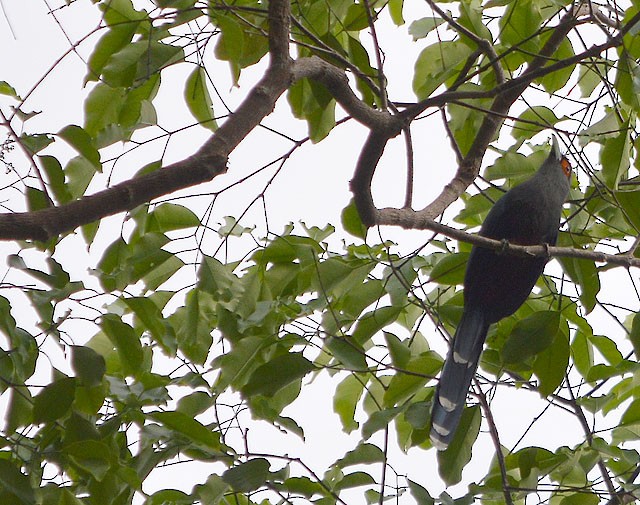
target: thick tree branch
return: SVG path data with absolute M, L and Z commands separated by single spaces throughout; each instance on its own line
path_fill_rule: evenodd
M 0 240 L 34 240 L 45 241 L 83 225 L 117 213 L 127 211 L 161 196 L 208 181 L 225 172 L 228 156 L 251 131 L 274 109 L 276 101 L 290 85 L 292 62 L 289 55 L 289 11 L 290 5 L 288 0 L 274 0 L 269 3 L 269 24 L 270 64 L 264 76 L 249 93 L 245 100 L 229 118 L 195 154 L 183 160 L 146 175 L 132 179 L 90 196 L 85 197 L 64 205 L 33 212 L 0 214 Z
M 303 78 L 308 78 L 320 83 L 325 87 L 342 107 L 356 120 L 371 129 L 382 130 L 399 130 L 403 124 L 401 118 L 393 116 L 387 112 L 377 110 L 370 107 L 355 95 L 349 84 L 347 76 L 344 71 L 316 56 L 301 58 L 295 61 L 292 71 L 292 80 L 297 81 Z

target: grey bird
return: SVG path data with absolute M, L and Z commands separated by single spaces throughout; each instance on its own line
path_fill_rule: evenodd
M 514 313 L 526 300 L 542 272 L 547 261 L 545 257 L 524 257 L 498 253 L 490 249 L 474 246 L 470 254 L 464 280 L 464 310 L 445 361 L 433 401 L 430 438 L 434 446 L 439 450 L 446 449 L 453 437 L 460 420 L 469 388 L 476 371 L 490 325 Z M 557 139 L 553 135 L 551 152 L 539 169 L 531 178 L 508 191 L 495 203 L 481 226 L 479 235 L 497 240 L 505 240 L 512 244 L 525 245 L 556 244 L 562 209 L 570 188 L 571 166 L 566 157 L 562 155 Z

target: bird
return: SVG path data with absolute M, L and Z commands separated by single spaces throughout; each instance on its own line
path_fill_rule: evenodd
M 430 439 L 434 447 L 441 451 L 446 449 L 453 438 L 462 414 L 467 394 L 476 371 L 490 325 L 514 313 L 526 300 L 542 272 L 548 257 L 528 257 L 505 254 L 486 248 L 474 245 L 468 258 L 463 287 L 464 308 L 445 361 L 435 393 L 431 413 Z M 560 149 L 557 138 L 553 134 L 551 152 L 534 175 L 529 179 L 506 192 L 493 206 L 487 215 L 479 232 L 481 236 L 518 245 L 556 245 L 563 205 L 570 190 L 571 165 Z

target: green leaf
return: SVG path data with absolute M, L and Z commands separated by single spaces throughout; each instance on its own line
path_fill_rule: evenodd
M 184 54 L 181 47 L 156 41 L 143 39 L 129 43 L 113 54 L 104 66 L 102 70 L 103 81 L 111 87 L 129 87 L 147 79 L 163 68 L 184 58 Z
M 583 377 L 586 377 L 590 369 L 594 364 L 594 359 L 593 348 L 587 337 L 583 331 L 577 329 L 571 347 L 571 352 L 572 360 L 578 371 Z
M 184 94 L 187 105 L 191 113 L 200 125 L 212 131 L 217 130 L 217 125 L 213 111 L 213 103 L 207 87 L 206 72 L 203 67 L 197 66 L 190 75 L 187 80 Z
M 355 420 L 355 414 L 356 408 L 362 396 L 365 385 L 364 380 L 360 378 L 355 374 L 350 374 L 337 385 L 333 400 L 333 409 L 338 415 L 341 421 L 343 429 L 346 433 L 350 433 L 360 426 Z
M 321 483 L 311 479 L 308 477 L 292 477 L 285 480 L 283 484 L 284 489 L 293 494 L 297 495 L 301 495 L 308 499 L 315 495 L 322 495 L 326 494 L 326 490 Z
M 217 474 L 211 474 L 207 479 L 205 483 L 194 487 L 194 493 L 203 505 L 206 504 L 218 504 L 223 497 L 229 486 Z
M 36 424 L 55 421 L 63 417 L 69 412 L 74 399 L 76 387 L 76 378 L 64 377 L 48 385 L 34 398 L 33 417 Z
M 439 473 L 441 477 L 448 486 L 454 485 L 460 482 L 462 478 L 462 471 L 471 458 L 472 452 L 472 447 L 478 435 L 482 416 L 479 406 L 475 406 L 464 409 L 460 422 L 453 439 L 446 450 L 442 451 L 438 451 L 437 456 Z
M 345 456 L 333 464 L 339 468 L 344 468 L 350 466 L 362 464 L 370 464 L 383 462 L 385 458 L 385 455 L 379 447 L 375 445 L 367 443 L 361 443 L 354 449 L 346 453 Z
M 614 83 L 615 88 L 623 102 L 631 107 L 636 111 L 640 108 L 640 104 L 638 98 L 639 88 L 638 79 L 640 75 L 640 67 L 635 60 L 626 50 L 622 50 L 616 65 L 616 75 Z
M 84 81 L 98 81 L 102 73 L 104 67 L 114 53 L 118 52 L 130 43 L 136 31 L 137 23 L 124 23 L 119 25 L 111 26 L 105 34 L 100 39 L 95 46 L 87 64 L 88 73 Z
M 407 344 L 399 339 L 395 334 L 385 331 L 383 333 L 385 340 L 393 365 L 397 368 L 402 368 L 406 367 L 411 357 L 411 350 Z
M 579 66 L 579 72 L 578 85 L 579 85 L 582 97 L 587 98 L 591 95 L 598 85 L 602 84 L 609 67 L 613 66 L 612 63 L 604 59 L 595 59 L 593 62 L 585 64 L 584 63 Z
M 465 62 L 473 50 L 461 41 L 445 41 L 434 43 L 423 50 L 416 61 L 413 82 L 413 89 L 418 99 L 422 100 L 427 98 L 443 84 L 449 79 L 455 77 L 460 66 Z
M 341 222 L 345 231 L 354 236 L 363 240 L 366 240 L 367 231 L 367 227 L 363 224 L 361 220 L 353 199 L 352 199 L 346 207 L 342 210 L 341 217 Z
M 444 23 L 444 19 L 437 17 L 424 17 L 419 19 L 412 22 L 409 27 L 408 32 L 412 36 L 414 41 L 419 39 L 424 38 L 432 31 L 443 23 Z
M 164 489 L 154 493 L 145 500 L 145 505 L 190 505 L 194 503 L 193 497 L 179 490 L 173 489 Z
M 27 186 L 26 191 L 27 202 L 29 211 L 31 212 L 48 208 L 50 206 L 49 201 L 42 190 Z
M 189 415 L 178 411 L 168 411 L 164 412 L 154 412 L 149 415 L 152 419 L 156 421 L 180 435 L 185 437 L 194 443 L 198 444 L 215 451 L 220 451 L 221 447 L 219 433 L 213 431 Z
M 507 9 L 501 16 L 499 22 L 501 42 L 507 47 L 517 47 L 518 51 L 509 58 L 507 67 L 513 71 L 526 59 L 530 58 L 535 54 L 539 54 L 540 44 L 540 37 L 535 35 L 540 32 L 540 27 L 542 23 L 542 16 L 537 2 L 530 0 L 522 0 L 514 3 L 509 3 Z
M 49 145 L 55 141 L 50 135 L 42 134 L 34 134 L 30 135 L 26 134 L 22 134 L 19 138 L 19 140 L 24 147 L 32 154 L 36 154 L 45 148 Z
M 44 155 L 38 157 L 48 181 L 48 187 L 54 198 L 60 203 L 67 203 L 72 197 L 65 182 L 65 176 L 60 162 L 53 156 Z
M 402 403 L 424 387 L 425 384 L 435 376 L 442 366 L 442 359 L 435 353 L 431 351 L 427 351 L 411 359 L 403 369 L 398 370 L 391 380 L 383 398 L 385 406 L 390 407 Z
M 115 456 L 110 449 L 108 445 L 103 442 L 96 440 L 82 440 L 82 441 L 71 443 L 65 449 L 72 461 L 78 466 L 93 476 L 96 480 L 101 481 L 103 480 L 115 462 Z
M 405 413 L 405 421 L 410 425 L 413 430 L 419 431 L 423 431 L 428 427 L 430 418 L 431 406 L 431 402 L 425 401 L 420 401 L 409 404 L 409 405 Z
M 2 95 L 9 96 L 18 100 L 21 100 L 20 96 L 19 96 L 14 88 L 8 82 L 4 81 L 0 81 L 0 95 Z
M 359 371 L 363 371 L 368 368 L 365 356 L 365 351 L 359 344 L 349 337 L 328 337 L 325 341 L 325 345 L 328 351 L 349 370 Z
M 355 341 L 363 345 L 373 337 L 378 331 L 394 322 L 397 318 L 402 309 L 399 307 L 382 307 L 368 312 L 359 319 L 352 336 Z
M 550 346 L 545 349 L 536 356 L 532 367 L 534 372 L 539 379 L 538 390 L 542 396 L 547 396 L 552 394 L 560 385 L 563 381 L 566 375 L 569 362 L 570 350 L 567 336 L 560 331 L 558 331 Z
M 136 376 L 139 371 L 140 373 L 143 357 L 142 347 L 139 336 L 132 327 L 122 321 L 114 314 L 105 314 L 102 318 L 100 326 L 102 330 L 108 337 L 115 347 L 118 353 L 124 374 Z
M 549 347 L 552 343 L 558 332 L 560 325 L 560 313 L 552 310 L 536 312 L 530 316 L 520 320 L 515 324 L 509 337 L 505 343 L 501 351 L 501 355 L 504 363 L 521 363 L 533 356 L 540 353 Z
M 241 493 L 251 492 L 260 488 L 267 480 L 269 473 L 270 465 L 267 459 L 261 458 L 255 458 L 225 471 L 221 478 L 231 486 L 234 491 Z
M 104 19 L 107 23 L 109 25 L 132 24 L 137 25 L 138 22 L 148 19 L 147 13 L 143 10 L 137 10 L 134 8 L 131 0 L 111 0 L 105 4 L 100 3 L 100 7 L 104 12 Z
M 83 385 L 90 387 L 96 386 L 101 383 L 106 371 L 106 365 L 104 357 L 89 347 L 81 346 L 71 346 L 71 366 Z
M 591 312 L 597 303 L 597 296 L 601 286 L 597 268 L 594 261 L 574 258 L 559 258 L 564 270 L 574 282 L 580 286 L 580 300 L 587 313 Z
M 18 428 L 27 426 L 33 422 L 33 400 L 29 389 L 25 386 L 13 386 L 10 390 L 10 396 L 5 416 L 6 425 L 5 429 L 7 434 L 15 433 Z
M 19 500 L 18 502 L 12 500 L 11 504 L 18 503 L 21 505 L 32 505 L 36 503 L 36 499 L 28 476 L 22 473 L 18 467 L 6 459 L 0 459 L 0 489 L 9 494 L 8 498 L 12 496 Z
M 58 132 L 58 136 L 65 140 L 70 145 L 81 155 L 88 161 L 98 170 L 101 168 L 100 155 L 93 143 L 93 139 L 91 137 L 84 129 L 79 126 L 73 125 L 68 125 Z
M 200 219 L 196 216 L 194 212 L 184 206 L 171 203 L 165 203 L 156 207 L 149 214 L 149 231 L 162 233 L 175 230 L 187 228 L 196 227 L 200 225 Z
M 640 229 L 640 191 L 616 191 L 614 194 L 616 200 L 619 204 L 625 218 L 632 224 L 635 229 Z
M 71 159 L 65 167 L 64 171 L 67 181 L 67 188 L 72 199 L 76 199 L 84 195 L 85 192 L 96 172 L 96 167 L 83 156 L 78 156 Z
M 407 479 L 409 490 L 412 496 L 416 501 L 417 505 L 434 505 L 435 501 L 428 492 L 425 488 L 409 479 Z
M 197 415 L 202 413 L 215 405 L 216 399 L 209 394 L 203 391 L 195 391 L 179 399 L 176 410 L 185 414 L 191 417 L 195 417 Z
M 392 408 L 376 411 L 372 413 L 362 427 L 362 436 L 363 440 L 368 440 L 374 433 L 387 427 L 391 421 L 397 417 L 404 409 L 404 407 L 395 407 Z
M 187 358 L 198 364 L 203 364 L 206 358 L 213 341 L 211 333 L 211 325 L 209 317 L 205 317 L 213 312 L 212 301 L 208 295 L 198 290 L 193 290 L 188 294 L 181 322 L 177 329 L 177 341 L 179 349 L 184 353 Z
M 443 256 L 435 265 L 431 271 L 430 277 L 430 281 L 445 285 L 457 285 L 462 284 L 469 256 L 469 253 L 454 253 Z
M 629 337 L 633 346 L 634 352 L 636 356 L 636 360 L 640 362 L 640 312 L 635 312 L 637 313 L 633 316 L 631 329 Z
M 485 171 L 485 177 L 489 180 L 520 178 L 529 177 L 533 175 L 543 160 L 547 156 L 539 151 L 529 156 L 525 156 L 519 153 L 511 151 L 507 151 L 504 155 L 498 158 L 493 165 L 489 166 Z M 488 200 L 487 196 L 481 195 L 476 196 L 481 199 L 483 207 L 494 205 Z M 467 202 L 467 206 L 471 202 L 472 198 Z
M 244 35 L 244 31 L 238 22 L 232 17 L 228 15 L 216 15 L 215 22 L 220 29 L 221 33 L 215 48 L 216 55 L 219 59 L 239 63 L 243 53 L 245 39 Z
M 108 126 L 119 123 L 120 111 L 126 97 L 126 92 L 123 88 L 117 87 L 112 87 L 102 83 L 98 83 L 91 91 L 85 101 L 84 106 L 85 122 L 84 129 L 91 137 L 96 138 L 99 132 L 104 131 Z M 101 144 L 97 147 L 103 147 Z
M 577 65 L 573 64 L 554 71 L 542 77 L 538 80 L 549 94 L 552 94 L 564 87 L 567 83 Z M 557 61 L 567 60 L 575 55 L 570 38 L 564 37 L 558 48 L 554 53 L 551 59 Z M 550 36 L 550 31 L 548 36 L 546 33 L 540 38 L 543 45 Z
M 614 137 L 606 139 L 603 147 L 600 153 L 600 159 L 602 166 L 602 170 L 601 175 L 606 185 L 611 189 L 616 190 L 621 179 L 627 174 L 630 167 L 630 152 L 632 144 L 629 135 L 629 124 L 627 120 L 620 128 L 620 133 Z
M 559 119 L 552 110 L 545 106 L 531 106 L 522 113 L 515 122 L 513 128 L 513 137 L 519 141 L 528 140 L 541 131 L 551 127 L 557 123 Z
M 263 395 L 269 397 L 274 395 L 281 389 L 292 382 L 300 379 L 316 367 L 300 353 L 288 353 L 277 356 L 255 370 L 251 375 L 248 382 L 241 390 L 244 396 L 248 398 L 254 395 Z
M 620 365 L 624 358 L 622 354 L 613 340 L 605 336 L 590 335 L 589 340 L 597 349 L 607 361 L 610 365 L 615 366 Z
M 396 26 L 400 26 L 404 24 L 404 20 L 402 12 L 403 4 L 403 0 L 389 0 L 389 2 L 387 3 L 391 17 L 393 21 Z
M 348 489 L 365 485 L 375 484 L 375 480 L 372 476 L 365 472 L 360 471 L 345 475 L 342 479 L 335 484 L 334 489 L 337 491 Z

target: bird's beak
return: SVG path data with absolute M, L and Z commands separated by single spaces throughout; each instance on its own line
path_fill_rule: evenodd
M 560 146 L 557 138 L 556 135 L 552 135 L 551 140 L 552 138 L 552 152 L 556 160 L 560 161 L 563 157 L 563 155 L 560 149 Z

